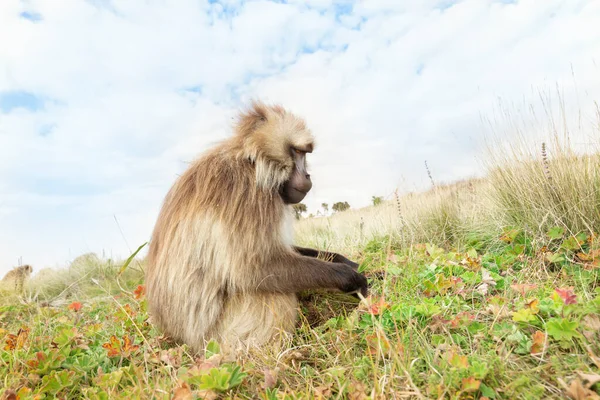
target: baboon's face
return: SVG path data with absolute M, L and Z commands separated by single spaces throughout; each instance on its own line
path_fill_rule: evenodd
M 286 204 L 296 204 L 303 200 L 306 195 L 312 188 L 312 182 L 306 168 L 306 154 L 312 152 L 312 146 L 309 146 L 305 148 L 290 147 L 290 153 L 294 162 L 294 166 L 288 179 L 284 184 L 280 193 L 283 199 Z

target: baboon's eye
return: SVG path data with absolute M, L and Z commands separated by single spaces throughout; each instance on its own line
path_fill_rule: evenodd
M 296 148 L 293 149 L 295 153 L 301 155 L 303 152 L 300 150 Z

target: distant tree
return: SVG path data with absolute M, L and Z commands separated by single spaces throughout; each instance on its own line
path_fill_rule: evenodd
M 309 218 L 314 218 L 314 214 L 310 213 L 308 217 Z
M 383 199 L 381 196 L 372 196 L 372 200 L 373 206 L 376 206 L 382 203 Z
M 296 219 L 300 219 L 302 213 L 307 212 L 307 208 L 305 204 L 301 203 L 299 203 L 292 206 L 295 214 Z
M 325 216 L 327 214 L 329 207 L 328 209 L 329 205 L 326 203 L 322 203 L 321 206 L 323 208 Z
M 332 207 L 333 211 L 337 212 L 341 212 L 346 210 L 350 208 L 350 205 L 345 201 L 343 202 L 338 202 L 334 203 Z

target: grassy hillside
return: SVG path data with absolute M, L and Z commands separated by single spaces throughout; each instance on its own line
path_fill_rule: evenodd
M 322 398 L 373 399 L 411 398 L 494 399 L 600 399 L 600 154 L 584 156 L 574 154 L 567 142 L 552 137 L 546 144 L 522 145 L 491 153 L 487 178 L 434 187 L 427 192 L 398 196 L 375 207 L 346 211 L 327 218 L 301 220 L 297 227 L 298 243 L 342 252 L 361 262 L 361 269 L 371 276 L 371 296 L 359 304 L 346 296 L 327 294 L 303 295 L 304 318 L 287 350 L 280 353 L 261 351 L 239 360 L 223 360 L 215 343 L 200 358 L 189 354 L 187 347 L 170 344 L 155 330 L 147 316 L 143 282 L 143 262 L 135 261 L 120 275 L 121 261 L 102 260 L 86 254 L 63 271 L 35 275 L 21 296 L 5 288 L 0 295 L 0 393 L 7 398 L 176 398 L 289 399 Z

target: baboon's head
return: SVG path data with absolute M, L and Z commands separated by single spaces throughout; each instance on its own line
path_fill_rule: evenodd
M 22 268 L 22 272 L 23 276 L 28 276 L 32 274 L 33 269 L 31 265 L 23 265 Z
M 241 115 L 237 131 L 243 141 L 244 155 L 255 163 L 257 183 L 260 187 L 277 190 L 286 204 L 296 204 L 303 200 L 312 187 L 310 175 L 307 171 L 306 154 L 312 152 L 314 148 L 314 138 L 302 119 L 287 111 L 279 106 L 269 106 L 259 103 L 254 103 L 249 111 Z

